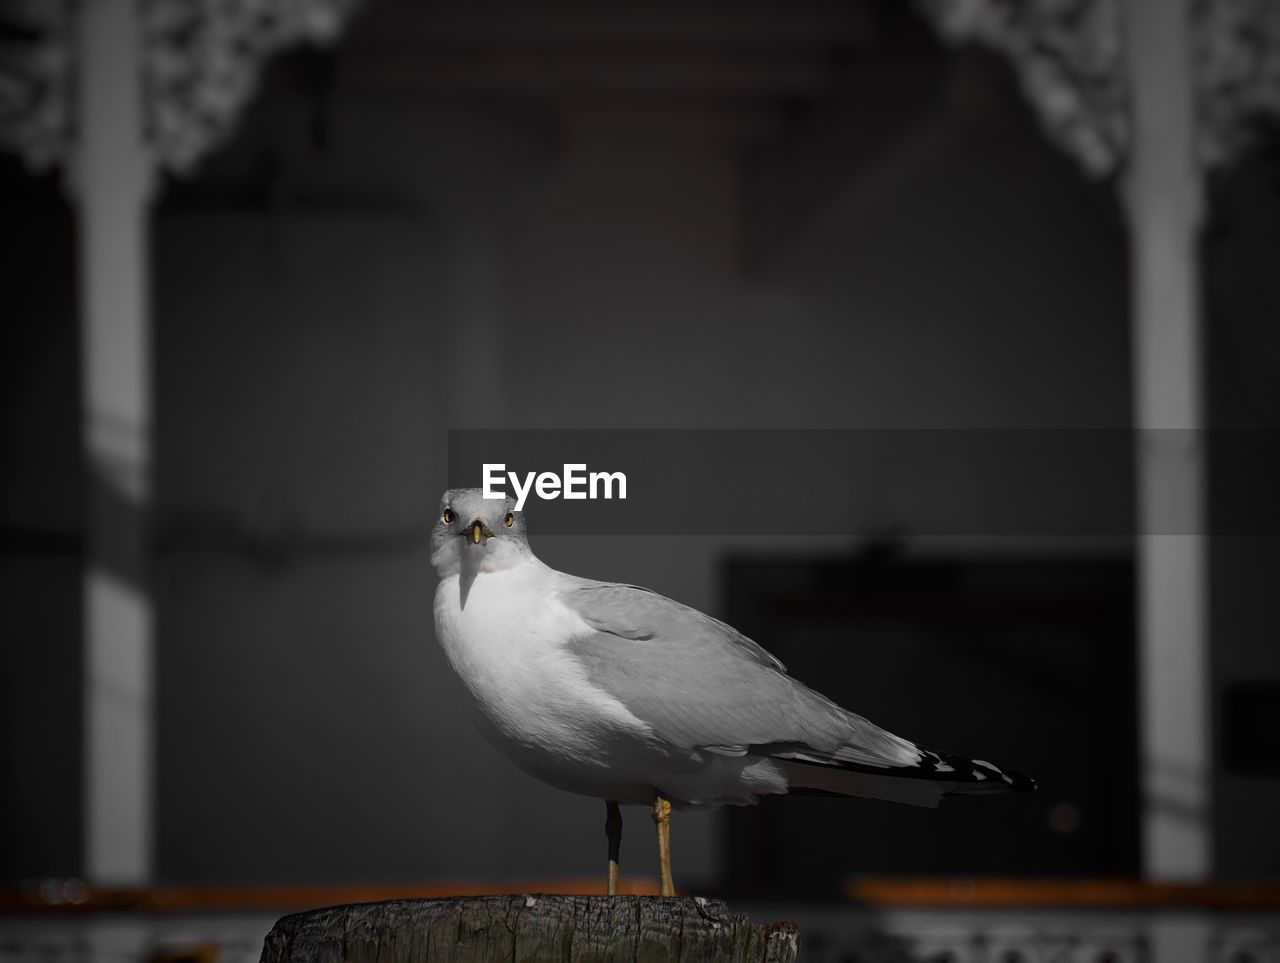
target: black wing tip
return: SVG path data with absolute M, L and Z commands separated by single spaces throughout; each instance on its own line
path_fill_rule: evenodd
M 1035 779 L 1017 771 L 1003 768 L 985 760 L 967 758 L 921 748 L 921 760 L 916 768 L 929 773 L 930 778 L 952 780 L 960 784 L 956 792 L 1035 792 L 1038 786 Z
M 807 754 L 797 755 L 794 751 L 767 754 L 796 764 L 861 772 L 877 775 L 953 784 L 953 788 L 943 790 L 945 794 L 987 794 L 1037 791 L 1036 779 L 1014 770 L 1001 768 L 985 760 L 977 760 L 917 747 L 921 758 L 913 764 L 894 766 L 881 766 L 844 760 L 824 759 Z

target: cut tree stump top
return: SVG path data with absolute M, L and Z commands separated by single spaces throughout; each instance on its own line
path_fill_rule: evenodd
M 277 922 L 265 940 L 261 963 L 520 963 L 524 961 L 559 961 L 579 963 L 782 963 L 798 959 L 798 938 L 794 924 L 753 925 L 745 916 L 731 914 L 722 901 L 687 898 L 518 895 L 393 901 L 332 907 L 285 916 Z

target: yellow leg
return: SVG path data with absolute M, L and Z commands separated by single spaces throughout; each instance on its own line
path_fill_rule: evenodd
M 617 895 L 620 844 L 622 828 L 622 822 L 619 804 L 614 801 L 606 801 L 607 814 L 606 818 L 605 829 L 608 840 L 609 855 L 607 885 L 607 892 L 609 896 Z
M 657 831 L 661 877 L 661 896 L 676 896 L 671 870 L 670 833 L 670 817 L 672 809 L 671 803 L 659 795 L 655 797 L 652 813 Z

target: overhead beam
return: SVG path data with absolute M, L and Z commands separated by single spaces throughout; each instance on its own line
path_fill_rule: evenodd
M 448 2 L 398 6 L 395 17 L 365 19 L 352 36 L 360 44 L 384 38 L 394 43 L 433 46 L 447 44 L 525 48 L 561 44 L 651 45 L 656 44 L 711 44 L 718 47 L 846 44 L 849 40 L 869 41 L 874 23 L 866 5 L 840 0 L 799 0 L 786 4 L 770 0 L 733 0 L 729 2 L 598 2 L 594 0 L 559 0 L 531 5 L 525 0 L 495 0 L 481 4 L 454 0 Z
M 668 52 L 611 51 L 594 48 L 569 55 L 552 51 L 530 51 L 517 54 L 490 49 L 470 52 L 448 49 L 413 57 L 380 55 L 357 45 L 345 55 L 344 88 L 350 93 L 385 95 L 498 95 L 519 97 L 626 96 L 765 98 L 812 96 L 825 90 L 833 80 L 832 68 L 819 56 L 717 56 L 698 51 Z
M 800 122 L 756 149 L 746 173 L 748 229 L 747 260 L 752 271 L 766 272 L 784 261 L 799 242 L 831 224 L 856 222 L 872 204 L 890 203 L 951 150 L 961 129 L 956 106 L 966 87 L 975 82 L 964 70 L 944 74 L 935 62 L 909 56 L 897 61 L 876 60 L 852 65 L 837 87 Z

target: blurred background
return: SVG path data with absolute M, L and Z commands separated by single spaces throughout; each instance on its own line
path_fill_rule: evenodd
M 580 574 L 644 585 L 728 620 L 785 660 L 794 674 L 892 730 L 1036 774 L 1036 796 L 954 800 L 935 813 L 864 800 L 773 799 L 752 810 L 677 815 L 674 827 L 677 885 L 801 923 L 807 960 L 1280 960 L 1280 561 L 1280 529 L 1247 521 L 1275 501 L 1280 377 L 1280 10 L 1267 0 L 932 0 L 689 0 L 0 0 L 0 938 L 0 958 L 255 958 L 269 922 L 286 909 L 387 896 L 524 891 L 599 892 L 605 857 L 601 805 L 542 786 L 503 760 L 464 722 L 462 693 L 433 638 L 428 534 L 448 478 L 449 430 L 477 428 L 975 430 L 1130 432 L 1133 472 L 1112 496 L 1132 505 L 1134 532 L 938 533 L 957 492 L 899 465 L 877 476 L 878 491 L 917 493 L 888 512 L 860 504 L 822 536 L 560 535 L 530 536 L 546 563 Z M 650 892 L 657 863 L 647 814 L 628 810 L 621 866 L 633 891 Z

